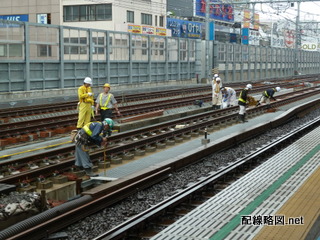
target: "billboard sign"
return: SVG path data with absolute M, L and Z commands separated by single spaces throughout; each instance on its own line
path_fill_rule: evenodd
M 241 40 L 242 38 L 242 44 L 247 45 L 249 44 L 249 28 L 242 28 L 242 35 Z
M 210 4 L 210 8 L 209 6 L 210 12 L 209 17 L 213 19 L 218 20 L 230 22 L 234 22 L 234 9 L 232 5 L 230 4 L 226 4 L 223 3 L 219 4 Z M 196 0 L 196 9 L 195 15 L 198 16 L 205 17 L 206 13 L 206 0 Z M 209 0 L 211 1 L 209 2 L 216 3 L 221 1 L 219 1 Z
M 202 23 L 189 21 L 185 20 L 171 18 L 167 18 L 167 29 L 171 29 L 172 33 L 172 37 L 192 38 L 201 38 L 202 30 Z
M 133 25 L 129 24 L 128 27 L 128 32 L 134 33 L 138 33 L 141 34 L 142 32 L 142 30 L 140 25 Z
M 2 20 L 13 21 L 17 21 L 28 22 L 29 20 L 29 15 L 0 15 L 0 19 Z

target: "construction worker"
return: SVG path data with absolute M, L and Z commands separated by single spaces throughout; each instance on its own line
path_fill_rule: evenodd
M 238 104 L 240 108 L 238 117 L 240 122 L 248 122 L 245 120 L 246 112 L 246 107 L 248 95 L 248 92 L 252 89 L 252 85 L 251 84 L 247 84 L 246 86 L 240 93 L 238 101 Z
M 110 84 L 107 83 L 103 85 L 104 92 L 100 93 L 96 100 L 96 103 L 95 112 L 97 116 L 100 110 L 101 121 L 102 121 L 106 118 L 112 118 L 113 107 L 115 109 L 118 116 L 120 116 L 120 112 L 118 108 L 117 102 L 113 94 L 111 93 L 109 93 L 111 86 L 110 88 Z
M 219 109 L 221 108 L 221 104 L 222 96 L 220 89 L 222 86 L 221 79 L 220 77 L 214 78 L 216 77 L 213 77 L 212 84 L 212 109 L 214 110 Z
M 80 131 L 79 130 L 75 139 L 75 165 L 81 169 L 83 168 L 88 176 L 92 177 L 99 176 L 93 173 L 92 170 L 93 165 L 90 159 L 90 156 L 88 152 L 88 147 L 91 145 L 106 146 L 107 140 L 105 136 L 107 131 L 111 131 L 114 125 L 113 119 L 107 118 L 100 122 L 90 122 L 85 125 Z M 102 136 L 99 135 L 102 133 Z
M 231 106 L 235 106 L 236 104 L 236 92 L 233 88 L 227 87 L 223 87 L 219 90 L 221 90 L 222 96 L 222 108 L 226 108 Z
M 276 88 L 267 89 L 267 90 L 263 92 L 261 97 L 259 101 L 256 105 L 257 106 L 261 105 L 263 103 L 267 103 L 268 107 L 270 104 L 270 99 L 273 99 L 275 101 L 277 100 L 272 96 L 276 93 L 274 92 L 280 92 L 281 88 L 280 87 L 276 87 Z
M 93 93 L 91 87 L 92 83 L 92 79 L 90 77 L 86 77 L 84 80 L 84 84 L 80 87 L 78 88 L 79 110 L 78 120 L 77 125 L 77 129 L 79 130 L 84 126 L 91 121 L 91 117 L 93 112 L 94 98 Z

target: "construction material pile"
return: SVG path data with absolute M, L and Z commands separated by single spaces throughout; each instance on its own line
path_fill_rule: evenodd
M 16 192 L 12 192 L 7 195 L 0 195 L 0 230 L 2 230 L 13 224 L 36 214 L 40 212 L 42 208 L 41 205 L 41 199 L 38 193 L 23 192 L 25 193 Z

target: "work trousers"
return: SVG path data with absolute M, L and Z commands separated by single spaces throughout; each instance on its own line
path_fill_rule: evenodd
M 212 96 L 212 105 L 219 105 L 220 107 L 222 100 L 222 96 L 221 92 L 217 93 L 213 93 Z
M 242 105 L 239 105 L 239 109 L 240 107 L 239 112 L 240 115 L 244 115 L 246 112 L 246 107 Z
M 265 102 L 265 103 L 270 104 L 270 98 L 266 97 L 267 96 L 262 95 L 259 102 L 261 104 Z
M 88 168 L 92 168 L 93 166 L 92 162 L 91 161 L 90 156 L 88 152 L 89 151 L 84 151 L 82 148 L 83 145 L 76 145 L 75 148 L 75 165 L 79 167 Z
M 112 109 L 105 109 L 107 110 L 100 109 L 100 112 L 101 122 L 106 118 L 111 118 L 112 120 Z
M 81 102 L 79 106 L 79 113 L 78 117 L 77 128 L 81 128 L 85 125 L 91 121 L 91 116 L 92 110 L 91 106 L 93 105 L 91 103 L 87 103 Z
M 236 96 L 233 95 L 225 101 L 225 98 L 224 101 L 222 103 L 222 109 L 227 108 L 227 106 L 235 106 L 236 104 L 236 100 L 237 102 Z

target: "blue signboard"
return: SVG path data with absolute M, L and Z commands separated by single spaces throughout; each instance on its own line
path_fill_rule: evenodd
M 242 40 L 242 44 L 247 45 L 249 44 L 249 28 L 242 28 L 242 38 L 241 36 Z
M 237 34 L 233 33 L 230 33 L 230 43 L 236 43 L 237 41 Z
M 177 19 L 169 18 L 167 18 L 167 28 L 172 30 L 172 37 L 192 38 L 201 38 L 202 30 L 202 23 L 195 22 Z
M 2 20 L 15 21 L 19 21 L 28 22 L 29 20 L 29 15 L 0 15 L 0 19 Z
M 234 11 L 233 6 L 229 4 L 225 4 L 221 3 L 222 4 L 210 4 L 209 10 L 210 8 L 210 13 L 209 17 L 213 19 L 230 22 L 234 22 Z M 194 13 L 198 16 L 205 17 L 206 15 L 206 0 L 196 0 L 196 13 Z M 210 2 L 220 2 L 218 1 L 210 0 Z

